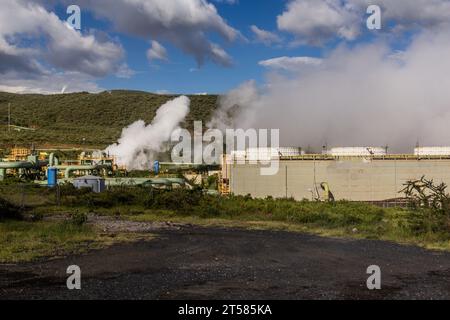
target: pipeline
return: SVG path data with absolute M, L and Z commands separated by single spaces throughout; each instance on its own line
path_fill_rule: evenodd
M 332 202 L 336 201 L 335 200 L 334 196 L 330 189 L 329 184 L 326 182 L 322 182 L 320 186 L 325 193 L 325 201 Z
M 0 180 L 4 180 L 6 176 L 6 171 L 9 170 L 17 170 L 34 169 L 39 170 L 43 167 L 47 166 L 49 162 L 47 161 L 42 161 L 38 160 L 37 156 L 29 156 L 27 161 L 4 162 L 0 162 Z
M 56 157 L 54 153 L 51 153 L 49 156 L 49 167 L 57 166 L 59 165 L 59 161 L 58 157 Z
M 35 163 L 27 161 L 19 161 L 15 162 L 0 162 L 0 169 L 6 170 L 7 169 L 38 169 L 47 165 L 48 164 L 47 162 L 43 162 Z
M 62 165 L 56 165 L 51 167 L 60 170 L 64 170 L 65 174 L 64 175 L 66 179 L 69 179 L 72 172 L 75 171 L 89 171 L 105 169 L 111 168 L 111 166 L 105 165 L 74 165 L 70 166 Z

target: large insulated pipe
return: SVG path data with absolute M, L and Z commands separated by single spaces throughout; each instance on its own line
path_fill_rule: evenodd
M 185 187 L 187 183 L 187 182 L 185 179 L 181 178 L 154 178 L 147 180 L 145 183 L 153 185 L 162 185 L 170 187 L 173 187 L 174 184 L 177 184 L 181 186 L 181 187 Z
M 149 179 L 148 182 L 153 185 L 159 185 L 172 186 L 172 182 L 169 179 L 165 178 L 152 178 L 154 179 Z
M 0 162 L 0 169 L 28 169 L 35 168 L 36 166 L 35 164 L 30 162 L 24 161 L 18 161 L 16 162 Z
M 49 156 L 49 167 L 59 166 L 57 165 L 59 165 L 59 161 L 58 157 L 56 157 L 54 153 L 51 153 Z
M 48 165 L 48 161 L 39 161 L 36 163 L 28 161 L 19 161 L 15 162 L 0 162 L 0 169 L 37 169 L 45 166 Z
M 65 173 L 64 174 L 65 178 L 70 178 L 70 173 L 77 170 L 94 170 L 95 168 L 95 166 L 90 166 L 92 165 L 86 166 L 77 166 L 59 165 L 55 165 L 50 168 L 53 168 L 59 170 L 57 171 L 62 170 L 60 171 L 64 170 Z
M 187 182 L 186 179 L 180 178 L 167 178 L 167 180 L 168 180 L 173 184 L 178 184 L 182 186 L 185 186 Z
M 70 178 L 70 174 L 74 171 L 88 171 L 105 169 L 110 167 L 111 166 L 103 165 L 75 165 L 71 166 L 55 166 L 53 167 L 59 170 L 65 170 L 65 178 L 68 179 Z
M 6 176 L 6 171 L 9 169 L 19 170 L 20 171 L 24 169 L 39 169 L 43 167 L 48 165 L 47 161 L 18 161 L 14 162 L 0 162 L 0 180 L 4 180 Z
M 71 172 L 76 171 L 89 171 L 99 169 L 99 166 L 93 165 L 79 165 L 75 166 L 70 166 L 65 169 L 65 178 L 69 180 Z

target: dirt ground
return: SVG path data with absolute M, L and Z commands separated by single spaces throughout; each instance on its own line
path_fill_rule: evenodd
M 17 265 L 0 265 L 0 299 L 252 299 L 450 299 L 450 253 L 426 250 L 411 246 L 405 246 L 379 241 L 334 239 L 295 233 L 268 231 L 252 231 L 236 229 L 203 228 L 191 226 L 153 229 L 152 233 L 158 236 L 154 240 L 119 245 L 77 256 Z M 69 291 L 66 286 L 66 268 L 74 264 L 80 266 L 82 273 L 82 290 Z M 379 265 L 382 273 L 382 290 L 369 291 L 366 286 L 366 270 L 369 265 Z

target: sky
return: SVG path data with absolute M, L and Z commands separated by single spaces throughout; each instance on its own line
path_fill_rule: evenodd
M 30 92 L 49 93 L 83 91 L 96 92 L 115 89 L 139 90 L 160 93 L 222 94 L 252 79 L 259 85 L 264 86 L 273 73 L 288 73 L 306 66 L 315 65 L 341 47 L 355 48 L 362 44 L 385 41 L 393 53 L 408 47 L 414 37 L 424 31 L 446 28 L 450 15 L 450 2 L 446 0 L 261 0 L 129 0 L 100 1 L 91 0 L 3 0 L 0 14 L 0 91 L 26 93 Z M 382 30 L 369 30 L 365 24 L 370 15 L 365 11 L 372 3 L 381 7 Z M 81 25 L 80 31 L 70 27 L 67 11 L 68 5 L 78 5 L 80 9 Z
M 87 91 L 92 93 L 116 89 L 138 90 L 163 94 L 221 94 L 218 108 L 209 125 L 216 128 L 280 128 L 281 144 L 289 146 L 353 145 L 389 146 L 397 152 L 409 151 L 418 141 L 422 145 L 450 145 L 450 0 L 153 0 L 2 0 L 0 14 L 0 91 L 49 94 Z M 80 11 L 80 24 L 78 29 L 76 15 L 78 7 Z

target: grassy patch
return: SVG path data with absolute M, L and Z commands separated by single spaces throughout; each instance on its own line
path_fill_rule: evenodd
M 181 215 L 173 211 L 159 210 L 149 210 L 142 214 L 125 216 L 122 218 L 134 221 L 141 222 L 166 221 L 196 225 L 208 227 L 224 227 L 243 228 L 251 230 L 269 230 L 310 233 L 322 236 L 346 238 L 380 240 L 391 241 L 403 244 L 415 245 L 430 249 L 446 250 L 450 250 L 450 234 L 445 232 L 417 234 L 408 228 L 408 211 L 400 209 L 389 209 L 383 221 L 374 225 L 362 224 L 353 224 L 351 227 L 343 225 L 339 226 L 333 226 L 326 224 L 316 223 L 301 223 L 288 221 L 279 217 L 275 219 L 262 216 L 248 215 L 243 214 L 238 217 L 209 217 L 194 215 Z
M 61 207 L 44 205 L 35 207 L 33 210 L 41 214 L 62 212 L 69 213 L 80 210 L 90 211 L 102 215 L 108 215 L 141 221 L 168 221 L 192 223 L 204 225 L 221 225 L 280 229 L 292 231 L 312 232 L 317 234 L 358 238 L 390 240 L 402 243 L 410 243 L 432 248 L 450 249 L 450 219 L 445 216 L 434 218 L 429 211 L 419 209 L 413 210 L 397 208 L 385 209 L 366 204 L 343 201 L 334 203 L 303 201 L 295 201 L 291 199 L 256 199 L 240 196 L 222 197 L 203 194 L 201 190 L 188 190 L 158 191 L 140 187 L 118 187 L 101 194 L 88 193 L 71 188 L 63 189 Z
M 16 94 L 0 92 L 0 113 L 4 115 L 8 113 L 8 104 L 11 103 L 11 120 L 14 125 L 35 128 L 35 131 L 8 131 L 6 127 L 8 121 L 7 117 L 0 118 L 0 147 L 4 148 L 22 144 L 28 147 L 33 143 L 39 146 L 46 146 L 50 140 L 53 145 L 65 146 L 69 145 L 85 147 L 89 146 L 102 148 L 116 141 L 123 128 L 140 119 L 150 123 L 161 105 L 174 98 L 175 96 L 153 94 L 144 92 L 115 90 L 110 93 L 104 92 L 96 94 L 84 93 L 74 93 L 59 95 Z M 213 95 L 202 96 L 201 95 L 190 96 L 191 102 L 190 112 L 182 126 L 191 130 L 194 120 L 202 120 L 205 125 L 216 108 L 217 96 Z M 127 106 L 125 112 L 123 106 Z
M 419 209 L 412 210 L 397 208 L 385 209 L 366 204 L 341 201 L 334 203 L 303 201 L 295 201 L 291 199 L 255 199 L 240 196 L 222 197 L 204 194 L 201 190 L 187 190 L 159 191 L 141 187 L 117 187 L 100 194 L 96 194 L 68 187 L 62 188 L 60 205 L 56 205 L 54 192 L 47 188 L 25 187 L 25 200 L 24 215 L 37 217 L 57 215 L 72 217 L 73 222 L 79 221 L 81 226 L 68 226 L 61 222 L 10 222 L 2 223 L 0 241 L 1 246 L 0 261 L 21 261 L 43 256 L 52 256 L 67 252 L 77 252 L 104 245 L 112 241 L 120 241 L 131 239 L 137 235 L 120 234 L 114 239 L 103 236 L 89 226 L 83 225 L 84 213 L 92 213 L 143 222 L 168 221 L 206 226 L 241 227 L 252 229 L 264 229 L 314 233 L 325 236 L 386 240 L 422 246 L 428 248 L 450 250 L 450 222 L 449 217 L 432 215 L 429 210 Z M 23 202 L 22 197 L 17 198 L 14 188 L 3 188 L 3 197 L 16 206 Z
M 76 225 L 68 221 L 41 221 L 37 222 L 15 221 L 10 220 L 6 221 L 0 221 L 0 263 L 12 263 L 30 261 L 38 258 L 47 257 L 56 257 L 71 254 L 77 254 L 85 252 L 89 250 L 102 248 L 118 242 L 133 241 L 142 238 L 142 235 L 136 234 L 126 234 L 110 235 L 102 234 L 92 226 L 88 225 Z

